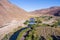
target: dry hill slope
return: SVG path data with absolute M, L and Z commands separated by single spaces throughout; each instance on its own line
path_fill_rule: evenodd
M 38 10 L 36 10 L 29 13 L 37 14 L 40 15 L 38 14 L 42 15 L 40 14 L 45 15 L 47 14 L 48 15 L 59 16 L 60 16 L 60 6 L 54 6 L 49 8 Z
M 32 15 L 30 14 L 24 10 L 20 8 L 19 8 L 16 6 L 12 4 L 7 0 L 0 0 L 0 26 L 3 24 L 10 22 L 10 21 L 15 19 L 16 20 L 21 20 L 26 19 L 30 16 Z

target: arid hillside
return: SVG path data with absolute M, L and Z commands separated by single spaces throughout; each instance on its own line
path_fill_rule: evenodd
M 38 14 L 42 15 L 40 14 L 45 15 L 47 15 L 45 14 L 56 16 L 60 16 L 60 6 L 54 6 L 49 8 L 38 10 L 36 10 L 29 13 L 37 14 L 40 15 Z
M 24 10 L 10 3 L 9 0 L 0 0 L 0 26 L 2 26 L 4 24 L 8 23 L 12 20 L 23 20 L 24 18 L 24 20 L 30 17 L 32 15 L 30 14 Z
M 7 34 L 17 28 L 23 26 L 24 21 L 31 17 L 32 15 L 27 12 L 24 10 L 20 8 L 15 5 L 10 3 L 9 0 L 0 0 L 0 40 L 3 38 L 5 34 Z

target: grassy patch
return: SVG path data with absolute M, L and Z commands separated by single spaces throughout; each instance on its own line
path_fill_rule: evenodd
M 23 31 L 21 31 L 16 40 L 20 40 L 27 31 L 31 29 L 29 28 L 24 29 Z

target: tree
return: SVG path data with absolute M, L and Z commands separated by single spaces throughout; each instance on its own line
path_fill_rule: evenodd
M 30 24 L 29 23 L 29 21 L 27 20 L 23 23 L 26 25 Z

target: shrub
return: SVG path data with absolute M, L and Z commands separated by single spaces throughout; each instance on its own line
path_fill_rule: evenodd
M 23 23 L 26 25 L 28 25 L 29 21 L 27 20 Z
M 53 38 L 49 36 L 50 37 L 46 39 L 48 40 L 53 40 Z

